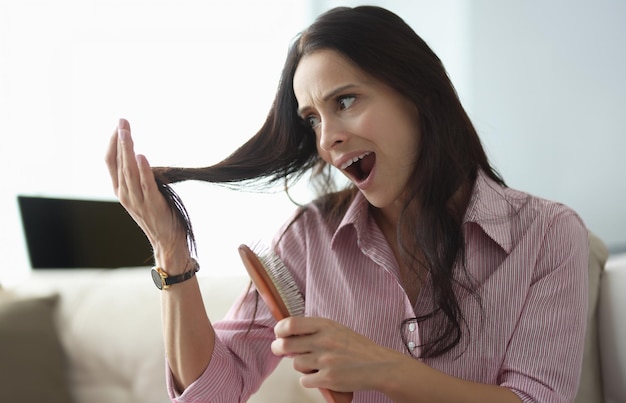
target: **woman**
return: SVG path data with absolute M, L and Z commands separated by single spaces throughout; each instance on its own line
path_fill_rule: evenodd
M 116 195 L 147 235 L 154 248 L 156 265 L 170 278 L 188 273 L 161 294 L 170 394 L 174 401 L 240 402 L 252 394 L 284 355 L 292 358 L 304 386 L 353 393 L 354 402 L 473 402 L 566 402 L 574 399 L 581 365 L 587 303 L 587 230 L 575 212 L 564 206 L 509 189 L 489 163 L 476 132 L 458 98 L 440 60 L 398 16 L 378 7 L 336 8 L 320 16 L 290 47 L 276 97 L 265 124 L 256 135 L 221 163 L 203 169 L 151 168 L 144 156 L 135 155 L 128 122 L 121 119 L 106 156 Z M 223 321 L 212 324 L 206 316 L 195 273 L 193 233 L 183 205 L 167 184 L 190 179 L 233 184 L 291 182 L 311 169 L 321 197 L 299 210 L 277 235 L 272 246 L 291 271 L 306 300 L 306 315 L 276 322 L 251 289 Z M 338 170 L 350 180 L 348 188 L 334 191 L 332 171 Z

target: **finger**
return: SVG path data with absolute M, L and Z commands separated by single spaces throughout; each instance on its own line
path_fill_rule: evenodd
M 285 357 L 293 357 L 299 355 L 311 353 L 311 343 L 309 339 L 311 336 L 306 335 L 304 336 L 292 336 L 284 338 L 276 338 L 271 344 L 271 350 L 275 355 Z
M 274 328 L 275 336 L 279 338 L 283 338 L 298 335 L 304 335 L 318 333 L 324 325 L 324 321 L 319 318 L 305 317 L 295 317 L 289 317 L 282 320 L 277 323 Z
M 300 378 L 301 385 L 306 388 L 319 388 L 327 401 L 338 403 L 341 402 L 352 402 L 352 393 L 347 392 L 354 389 L 354 385 L 351 385 L 354 381 L 352 374 L 341 371 L 337 371 L 332 368 L 327 367 L 316 370 L 315 369 L 305 372 L 299 371 L 303 374 Z M 329 401 L 327 398 L 333 396 Z
M 118 140 L 117 136 L 117 130 L 115 130 L 109 141 L 109 143 L 105 157 L 105 162 L 111 178 L 115 194 L 117 195 L 117 192 L 119 183 L 118 178 L 117 151 L 117 144 Z
M 294 369 L 304 375 L 300 377 L 300 382 L 303 386 L 308 388 L 312 387 L 316 387 L 320 384 L 321 380 L 321 375 L 319 374 L 319 370 L 312 368 L 305 367 L 301 365 L 298 365 L 294 360 Z
M 319 366 L 316 359 L 315 360 L 314 354 L 308 353 L 309 354 L 304 354 L 293 357 L 293 361 L 292 365 L 295 370 L 303 374 L 308 374 L 317 373 Z
M 141 192 L 139 173 L 135 156 L 133 140 L 132 140 L 129 123 L 124 119 L 120 119 L 118 127 L 118 156 L 120 156 L 118 163 L 122 162 L 118 166 L 118 177 L 121 189 L 126 191 L 126 196 L 131 198 L 139 202 L 143 202 L 143 196 Z
M 300 372 L 304 374 L 300 378 L 300 382 L 303 387 L 308 388 L 328 388 L 330 383 L 326 373 L 324 371 L 314 370 L 307 373 Z M 337 389 L 336 385 L 333 389 Z M 331 400 L 334 402 L 337 400 Z
M 123 173 L 124 161 L 122 153 L 122 139 L 120 135 L 120 124 L 118 121 L 118 126 L 116 129 L 116 136 L 117 141 L 116 148 L 117 151 L 116 156 L 116 163 L 117 169 L 116 173 L 117 175 L 118 191 L 119 193 L 118 197 L 125 196 L 127 185 L 126 187 L 125 179 Z
M 155 200 L 154 197 L 158 196 L 159 194 L 154 174 L 149 163 L 147 159 L 144 155 L 138 154 L 136 157 L 136 162 L 138 169 L 140 184 L 143 193 L 146 199 Z

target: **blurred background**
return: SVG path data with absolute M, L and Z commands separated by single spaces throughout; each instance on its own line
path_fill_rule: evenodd
M 115 200 L 104 161 L 107 144 L 120 116 L 130 120 L 137 151 L 146 155 L 152 165 L 201 166 L 219 161 L 257 131 L 269 110 L 290 40 L 320 13 L 337 5 L 359 5 L 363 2 L 307 0 L 223 1 L 175 0 L 60 0 L 54 1 L 0 0 L 0 162 L 3 173 L 0 200 L 0 284 L 14 282 L 31 271 L 17 204 L 17 194 L 95 200 Z M 626 0 L 512 0 L 502 1 L 480 0 L 410 1 L 390 0 L 366 2 L 388 8 L 403 17 L 443 60 L 465 106 L 479 132 L 492 161 L 510 186 L 565 203 L 577 210 L 590 229 L 600 236 L 613 252 L 626 251 L 626 50 Z M 242 273 L 236 249 L 240 243 L 269 239 L 296 207 L 283 193 L 263 194 L 233 191 L 202 183 L 187 183 L 174 186 L 186 204 L 195 227 L 203 273 Z M 298 202 L 307 202 L 310 196 L 304 182 L 293 195 Z

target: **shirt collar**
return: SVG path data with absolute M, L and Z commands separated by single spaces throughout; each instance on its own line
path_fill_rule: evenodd
M 369 203 L 362 193 L 360 191 L 356 193 L 353 201 L 352 201 L 333 236 L 331 242 L 331 248 L 333 248 L 337 238 L 341 236 L 351 228 L 356 232 L 358 242 L 361 243 L 362 237 L 366 230 L 367 223 L 369 218 Z
M 479 169 L 470 200 L 464 219 L 464 226 L 472 223 L 479 226 L 483 231 L 507 253 L 511 253 L 512 243 L 509 225 L 502 225 L 509 222 L 508 218 L 514 213 L 512 204 L 507 194 L 508 189 L 495 182 Z M 336 239 L 351 228 L 355 231 L 359 244 L 367 231 L 369 217 L 369 203 L 361 192 L 357 193 L 336 230 L 331 241 L 331 248 L 335 245 Z
M 472 223 L 477 225 L 495 242 L 506 252 L 510 254 L 512 247 L 512 242 L 510 225 L 508 225 L 511 214 L 515 214 L 514 207 L 509 194 L 511 191 L 496 182 L 487 176 L 485 172 L 479 169 L 468 207 L 464 219 L 464 226 Z

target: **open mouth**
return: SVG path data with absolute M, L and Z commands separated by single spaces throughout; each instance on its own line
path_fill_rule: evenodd
M 341 168 L 343 171 L 357 182 L 362 182 L 367 179 L 371 172 L 374 166 L 376 159 L 375 154 L 371 152 L 367 152 L 351 160 L 344 164 Z

